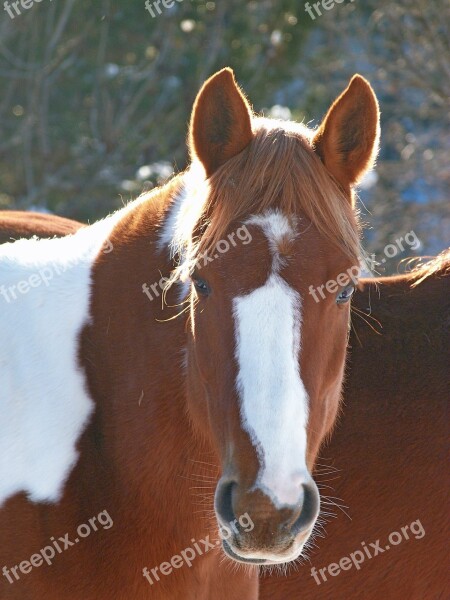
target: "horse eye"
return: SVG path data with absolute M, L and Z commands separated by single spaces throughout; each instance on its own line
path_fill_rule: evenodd
M 205 280 L 193 275 L 191 278 L 193 283 L 196 290 L 200 295 L 207 296 L 210 294 L 210 289 L 208 284 Z
M 355 286 L 353 285 L 349 285 L 344 288 L 337 294 L 336 301 L 337 304 L 343 304 L 349 302 L 355 290 Z

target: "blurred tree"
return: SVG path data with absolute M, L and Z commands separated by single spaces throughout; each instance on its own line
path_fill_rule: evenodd
M 446 165 L 449 137 L 449 50 L 448 19 L 450 6 L 446 0 L 371 0 L 339 3 L 312 21 L 303 3 L 296 0 L 225 1 L 179 0 L 153 19 L 143 0 L 89 2 L 85 0 L 41 1 L 11 20 L 5 10 L 0 20 L 0 208 L 37 208 L 91 221 L 112 211 L 126 199 L 162 181 L 174 170 L 183 169 L 187 161 L 185 138 L 191 105 L 198 88 L 207 76 L 224 65 L 230 65 L 258 110 L 317 123 L 334 97 L 344 88 L 352 74 L 358 71 L 370 78 L 382 103 L 382 150 L 376 172 L 361 187 L 364 219 L 371 226 L 365 239 L 369 252 L 381 253 L 385 244 L 413 229 L 424 243 L 419 250 L 407 254 L 437 252 L 450 242 L 447 195 L 449 171 Z M 394 271 L 397 261 L 388 261 L 386 271 Z
M 446 0 L 436 0 L 431 3 L 425 0 L 367 0 L 363 3 L 344 3 L 323 14 L 303 49 L 304 61 L 300 63 L 296 75 L 306 83 L 307 99 L 303 106 L 309 117 L 326 109 L 336 90 L 342 89 L 353 74 L 358 71 L 369 78 L 380 100 L 382 119 L 381 151 L 376 171 L 363 185 L 360 193 L 363 220 L 371 226 L 366 232 L 365 245 L 368 251 L 382 257 L 384 246 L 413 229 L 423 244 L 416 250 L 408 249 L 378 269 L 382 273 L 395 271 L 400 258 L 410 255 L 435 254 L 450 244 L 450 214 L 448 198 L 450 175 L 448 160 L 450 145 L 449 99 L 450 95 L 450 3 Z
M 243 3 L 236 0 L 221 2 L 190 0 L 179 1 L 154 19 L 145 8 L 143 0 L 136 0 L 120 3 L 104 0 L 96 4 L 83 0 L 65 0 L 57 3 L 41 3 L 13 20 L 4 15 L 0 27 L 0 82 L 3 92 L 0 107 L 0 207 L 44 207 L 64 215 L 87 219 L 103 215 L 121 203 L 116 193 L 121 190 L 128 196 L 154 184 L 171 172 L 172 160 L 177 169 L 184 168 L 187 159 L 185 144 L 187 124 L 192 103 L 199 86 L 211 73 L 225 65 L 232 65 L 251 96 L 267 103 L 279 84 L 288 79 L 309 24 L 299 25 L 296 15 L 297 2 L 284 0 L 274 5 L 269 1 Z

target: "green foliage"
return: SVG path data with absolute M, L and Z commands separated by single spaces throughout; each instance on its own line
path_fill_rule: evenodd
M 257 111 L 269 112 L 274 105 L 282 105 L 277 111 L 316 125 L 336 95 L 341 91 L 356 71 L 371 79 L 382 106 L 382 149 L 377 168 L 377 185 L 362 190 L 364 220 L 372 226 L 365 240 L 370 253 L 378 253 L 394 238 L 414 229 L 424 245 L 416 253 L 436 253 L 449 243 L 450 229 L 446 191 L 448 184 L 448 121 L 449 72 L 448 20 L 450 5 L 444 0 L 396 0 L 341 1 L 313 21 L 299 0 L 174 0 L 172 8 L 160 7 L 161 15 L 150 0 L 155 17 L 145 8 L 145 1 L 42 0 L 11 20 L 5 10 L 0 20 L 0 208 L 44 209 L 90 222 L 112 211 L 124 201 L 161 182 L 173 170 L 183 170 L 188 160 L 185 141 L 190 111 L 196 92 L 207 77 L 222 66 L 231 65 Z
M 0 206 L 25 208 L 34 205 L 45 207 L 60 214 L 93 220 L 120 205 L 119 191 L 126 196 L 140 192 L 143 184 L 136 181 L 136 171 L 141 166 L 163 160 L 174 164 L 176 170 L 183 168 L 187 160 L 185 141 L 190 109 L 197 90 L 205 78 L 221 67 L 231 64 L 250 94 L 262 105 L 270 104 L 273 92 L 289 75 L 304 40 L 309 23 L 298 24 L 298 2 L 286 0 L 275 5 L 268 1 L 247 3 L 235 0 L 220 3 L 183 0 L 153 19 L 141 0 L 135 0 L 120 4 L 105 0 L 96 4 L 86 1 L 49 3 L 45 1 L 9 22 L 2 21 L 0 71 L 2 88 L 8 90 L 0 109 L 1 142 L 0 183 Z M 154 185 L 158 179 L 157 167 L 145 186 Z

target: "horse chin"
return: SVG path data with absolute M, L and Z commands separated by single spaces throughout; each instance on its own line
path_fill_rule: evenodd
M 277 559 L 274 555 L 267 558 L 258 557 L 254 558 L 240 555 L 230 545 L 226 540 L 222 540 L 222 546 L 225 553 L 228 557 L 239 563 L 258 566 L 267 566 L 287 563 L 297 559 L 300 555 L 303 548 L 303 544 L 293 552 L 285 556 L 281 556 Z
M 226 540 L 222 540 L 222 547 L 226 555 L 230 558 L 237 562 L 245 564 L 254 565 L 258 566 L 259 565 L 264 565 L 268 564 L 268 561 L 264 559 L 253 559 L 238 555 L 231 547 Z

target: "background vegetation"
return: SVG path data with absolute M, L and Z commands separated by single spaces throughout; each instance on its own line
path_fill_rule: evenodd
M 360 189 L 362 218 L 368 225 L 365 242 L 369 252 L 381 253 L 384 246 L 413 229 L 423 244 L 416 252 L 409 250 L 406 254 L 434 254 L 450 244 L 449 206 L 446 197 L 450 177 L 445 158 L 449 148 L 450 51 L 448 26 L 450 6 L 446 0 L 345 0 L 313 21 L 307 14 L 303 0 L 266 0 L 245 2 L 241 0 L 180 0 L 155 19 L 145 9 L 144 0 L 57 0 L 43 0 L 13 19 L 3 10 L 0 19 L 0 209 L 38 209 L 90 221 L 108 213 L 129 198 L 153 186 L 186 165 L 186 129 L 192 102 L 202 81 L 221 66 L 231 65 L 257 111 L 317 124 L 332 100 L 346 85 L 352 74 L 358 71 L 371 80 L 382 106 L 382 150 L 377 167 Z M 397 259 L 378 269 L 382 272 L 396 270 Z

